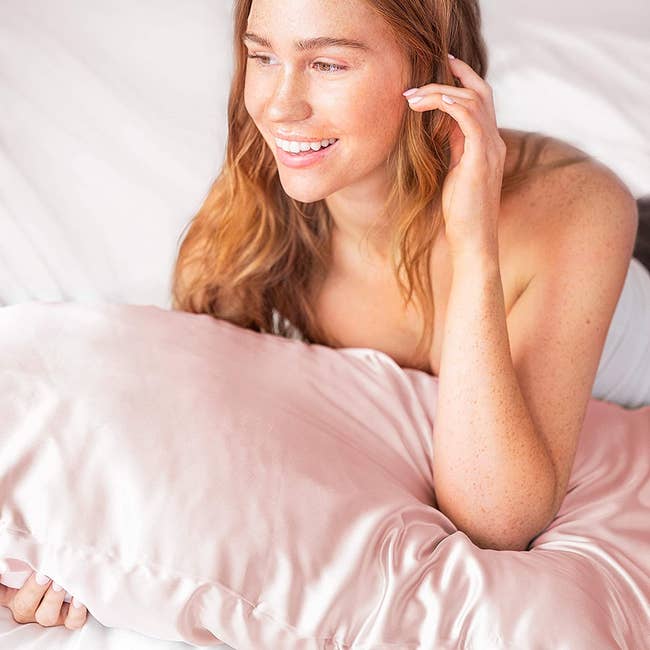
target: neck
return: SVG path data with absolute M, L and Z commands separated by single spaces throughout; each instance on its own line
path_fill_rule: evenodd
M 391 220 L 385 213 L 387 195 L 385 183 L 376 183 L 377 187 L 370 188 L 364 187 L 362 192 L 347 188 L 332 195 L 325 200 L 333 222 L 333 240 L 353 254 L 368 260 L 384 263 L 389 257 L 391 227 Z

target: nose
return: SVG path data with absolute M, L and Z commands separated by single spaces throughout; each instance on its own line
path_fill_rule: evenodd
M 288 73 L 283 75 L 278 75 L 277 79 L 274 83 L 273 91 L 267 105 L 267 113 L 270 120 L 281 123 L 287 123 L 293 121 L 300 121 L 308 118 L 311 114 L 311 108 L 307 99 L 307 90 L 303 81 L 298 76 Z

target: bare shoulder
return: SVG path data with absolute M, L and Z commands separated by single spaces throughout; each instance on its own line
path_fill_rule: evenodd
M 548 198 L 563 201 L 572 201 L 579 197 L 587 198 L 585 191 L 604 193 L 614 193 L 616 197 L 634 201 L 629 189 L 614 171 L 584 151 L 563 140 L 539 133 L 508 129 L 500 129 L 500 133 L 507 147 L 505 174 L 512 171 L 518 162 L 523 150 L 526 146 L 532 150 L 539 145 L 539 152 L 534 169 L 528 181 L 519 187 L 518 195 L 536 194 L 538 198 L 548 193 Z
M 512 193 L 507 210 L 513 244 L 526 249 L 520 259 L 526 259 L 530 265 L 527 270 L 530 278 L 540 264 L 548 263 L 549 251 L 560 244 L 571 240 L 573 246 L 587 246 L 608 241 L 625 257 L 628 247 L 631 255 L 638 226 L 638 214 L 636 201 L 626 185 L 613 170 L 576 147 L 560 139 L 529 132 L 501 129 L 500 133 L 508 148 L 504 175 L 513 170 L 519 159 L 524 141 L 538 138 L 544 141 L 533 174 Z

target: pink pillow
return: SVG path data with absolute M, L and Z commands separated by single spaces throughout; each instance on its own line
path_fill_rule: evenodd
M 420 371 L 402 369 L 384 353 L 368 349 L 333 349 L 246 330 L 208 316 L 166 311 L 157 307 L 40 302 L 0 308 L 0 368 L 1 476 L 0 560 L 24 562 L 50 576 L 87 606 L 89 613 L 105 626 L 127 628 L 156 638 L 202 644 L 224 642 L 235 648 L 402 650 L 468 647 L 461 645 L 502 639 L 511 647 L 531 647 L 543 639 L 549 647 L 601 647 L 626 636 L 641 646 L 643 599 L 647 594 L 647 544 L 639 524 L 647 514 L 630 491 L 648 488 L 650 409 L 628 412 L 606 403 L 591 402 L 580 489 L 566 502 L 564 519 L 535 540 L 535 552 L 499 552 L 479 549 L 433 506 L 432 439 L 438 380 Z M 626 447 L 626 481 L 611 485 L 617 466 L 610 463 L 594 488 L 593 450 L 606 467 L 603 444 L 614 426 Z M 582 547 L 606 492 L 609 511 L 624 510 L 625 527 L 598 520 L 597 545 Z M 599 601 L 612 599 L 614 620 L 604 619 Z M 593 563 L 583 562 L 592 547 Z M 521 618 L 527 605 L 531 619 Z

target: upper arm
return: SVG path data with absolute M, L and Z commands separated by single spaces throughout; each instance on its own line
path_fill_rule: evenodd
M 635 200 L 623 183 L 609 170 L 595 161 L 559 170 L 538 185 L 536 218 L 542 226 L 534 230 L 529 282 L 509 313 L 507 322 L 512 359 L 522 393 L 537 431 L 547 446 L 556 474 L 556 492 L 552 517 L 556 514 L 565 496 L 579 436 L 609 327 L 622 290 L 632 254 L 638 225 L 638 213 Z

